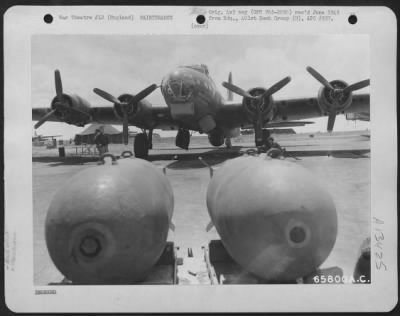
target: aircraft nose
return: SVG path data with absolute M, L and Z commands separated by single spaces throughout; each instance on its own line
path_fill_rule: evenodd
M 164 95 L 172 101 L 178 102 L 181 101 L 187 101 L 191 96 L 193 91 L 191 82 L 190 78 L 186 78 L 183 73 L 179 71 L 175 71 L 164 78 L 161 85 L 162 91 Z

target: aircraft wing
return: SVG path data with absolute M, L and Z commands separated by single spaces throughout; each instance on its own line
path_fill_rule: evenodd
M 129 121 L 129 125 L 145 129 L 152 127 L 155 129 L 168 130 L 174 130 L 178 129 L 178 126 L 171 116 L 168 107 L 158 106 L 151 106 L 141 113 L 140 113 Z M 45 121 L 59 122 L 82 126 L 94 122 L 102 124 L 122 125 L 122 120 L 116 116 L 114 108 L 109 106 L 100 106 L 96 107 L 90 107 L 89 114 L 91 119 L 81 124 L 76 124 L 73 122 L 69 122 L 56 115 L 51 116 Z M 51 109 L 47 108 L 32 108 L 32 121 L 38 121 L 47 114 L 51 112 Z
M 51 115 L 47 117 L 46 121 L 52 122 L 56 122 L 65 123 L 78 126 L 83 126 L 87 124 L 87 123 L 96 122 L 107 124 L 121 124 L 121 122 L 115 115 L 112 107 L 106 106 L 104 107 L 91 107 L 87 113 L 90 118 L 84 121 L 80 120 L 74 115 L 74 111 L 72 109 L 70 112 L 64 113 L 64 116 L 58 115 Z M 47 107 L 48 108 L 32 108 L 32 121 L 40 121 L 44 117 L 52 112 L 52 109 Z
M 312 121 L 291 121 L 285 120 L 287 121 L 271 121 L 263 125 L 264 128 L 279 128 L 296 127 L 300 127 L 305 126 L 310 124 L 314 124 L 314 122 Z M 254 126 L 251 124 L 245 124 L 240 128 L 245 129 L 253 129 Z
M 282 123 L 281 127 L 296 126 L 301 126 L 299 120 L 316 118 L 324 116 L 318 104 L 318 98 L 299 98 L 297 99 L 279 100 L 274 102 L 273 119 L 262 127 L 277 127 L 275 126 L 268 126 L 268 124 L 276 123 L 277 124 Z M 218 110 L 216 120 L 220 124 L 229 128 L 240 127 L 246 128 L 252 126 L 253 122 L 249 119 L 242 103 L 227 102 Z M 370 107 L 370 94 L 358 94 L 352 96 L 352 103 L 346 111 L 346 113 L 369 113 Z M 282 125 L 285 121 L 287 125 Z
M 172 118 L 170 112 L 169 108 L 165 106 L 156 106 L 148 105 L 147 107 L 138 113 L 132 118 L 129 121 L 129 125 L 144 129 L 148 129 L 153 128 L 153 129 L 170 130 L 177 130 L 179 126 Z M 118 118 L 115 114 L 113 107 L 91 107 L 91 113 L 93 121 L 101 123 L 106 124 L 122 125 L 122 120 Z
M 370 121 L 370 113 L 364 112 L 361 112 L 357 113 L 346 113 L 346 120 L 355 120 L 366 121 Z
M 274 120 L 279 118 L 285 120 L 297 120 L 321 117 L 323 114 L 320 109 L 317 98 L 302 98 L 298 99 L 284 100 L 275 101 L 275 111 Z M 352 103 L 346 111 L 346 113 L 350 113 L 369 112 L 370 108 L 370 94 L 358 94 L 352 96 Z

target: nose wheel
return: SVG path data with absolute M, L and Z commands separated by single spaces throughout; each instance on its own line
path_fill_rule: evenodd
M 190 140 L 190 134 L 189 130 L 182 128 L 181 127 L 178 131 L 176 138 L 176 146 L 187 150 L 189 146 Z

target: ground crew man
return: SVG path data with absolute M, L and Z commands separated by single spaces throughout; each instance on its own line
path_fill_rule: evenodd
M 108 152 L 108 145 L 109 143 L 108 136 L 104 134 L 104 127 L 101 127 L 97 129 L 94 137 L 94 143 L 95 143 L 100 156 L 105 153 Z

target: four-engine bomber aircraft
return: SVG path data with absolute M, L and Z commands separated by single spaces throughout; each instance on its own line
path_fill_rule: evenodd
M 255 87 L 246 91 L 234 85 L 230 73 L 228 81 L 221 84 L 228 90 L 228 99 L 224 100 L 210 76 L 206 65 L 189 65 L 176 68 L 162 79 L 161 85 L 153 84 L 136 94 L 122 94 L 117 98 L 101 89 L 95 88 L 94 93 L 114 104 L 113 106 L 101 107 L 91 107 L 89 103 L 78 95 L 66 94 L 63 91 L 60 72 L 55 70 L 55 81 L 56 95 L 52 101 L 50 108 L 36 108 L 32 110 L 33 120 L 38 120 L 34 127 L 37 128 L 47 121 L 57 121 L 79 126 L 92 122 L 108 124 L 123 124 L 124 143 L 128 144 L 128 125 L 134 125 L 144 131 L 135 137 L 134 150 L 136 157 L 144 158 L 148 157 L 148 150 L 152 148 L 152 135 L 154 129 L 177 130 L 176 146 L 188 150 L 190 139 L 190 130 L 208 134 L 211 145 L 220 147 L 224 142 L 229 147 L 231 138 L 240 135 L 240 128 L 254 127 L 256 146 L 262 146 L 269 136 L 268 128 L 275 127 L 301 126 L 309 123 L 298 120 L 328 115 L 327 131 L 333 131 L 336 115 L 343 113 L 369 113 L 370 99 L 369 94 L 352 95 L 352 92 L 363 88 L 369 85 L 369 79 L 349 85 L 341 80 L 328 81 L 312 67 L 307 67 L 307 71 L 322 84 L 317 97 L 274 101 L 272 96 L 290 82 L 291 78 L 287 76 L 269 88 Z M 168 107 L 152 106 L 145 98 L 159 87 Z M 242 102 L 233 102 L 233 93 L 243 96 Z

